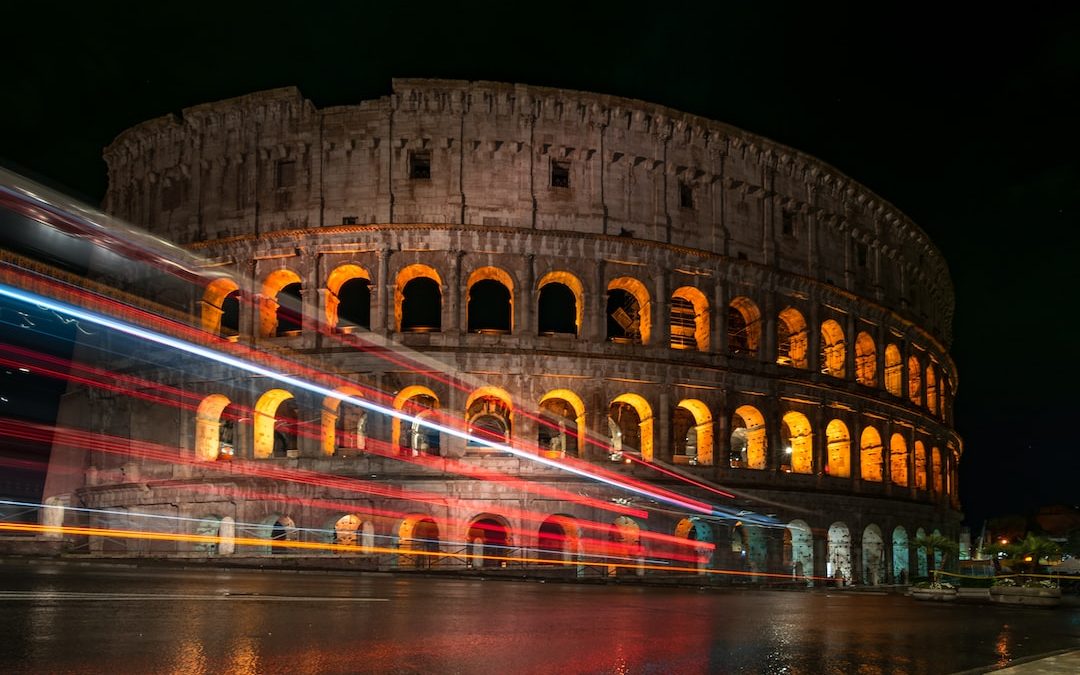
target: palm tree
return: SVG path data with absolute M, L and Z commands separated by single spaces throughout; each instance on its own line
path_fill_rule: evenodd
M 1007 557 L 1010 570 L 1015 573 L 1025 573 L 1034 571 L 1038 568 L 1040 560 L 1060 556 L 1061 548 L 1057 543 L 1044 536 L 1028 532 L 1023 539 L 1009 544 L 995 544 L 990 547 L 990 553 L 1004 553 Z
M 935 576 L 936 568 L 936 557 L 935 553 L 939 551 L 942 553 L 941 562 L 941 567 L 944 568 L 947 564 L 949 555 L 957 553 L 959 549 L 958 543 L 943 535 L 937 532 L 927 535 L 923 535 L 916 538 L 915 543 L 917 547 L 925 549 L 928 553 L 928 560 L 931 577 Z

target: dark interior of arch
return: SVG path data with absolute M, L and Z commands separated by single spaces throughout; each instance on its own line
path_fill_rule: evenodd
M 441 295 L 439 286 L 434 280 L 422 277 L 410 280 L 403 289 L 402 316 L 402 332 L 436 332 L 441 330 Z
M 746 320 L 742 313 L 738 309 L 733 306 L 728 306 L 728 329 L 729 349 L 732 354 L 752 355 L 752 351 L 749 344 L 748 327 Z
M 220 332 L 222 336 L 229 337 L 235 336 L 239 334 L 239 298 L 240 294 L 238 290 L 230 293 L 224 298 L 221 304 L 222 313 L 220 327 Z
M 346 281 L 340 288 L 338 294 L 338 327 L 353 326 L 359 326 L 365 328 L 370 328 L 370 286 L 368 280 L 356 278 Z
M 281 289 L 276 298 L 278 303 L 276 336 L 281 336 L 301 329 L 302 323 L 301 284 L 297 282 L 287 285 Z
M 576 318 L 577 314 L 576 299 L 572 290 L 562 283 L 547 283 L 540 291 L 538 303 L 538 331 L 540 335 L 555 334 L 569 334 L 573 335 L 577 334 Z
M 606 312 L 607 320 L 607 338 L 624 340 L 640 341 L 640 306 L 636 298 L 630 293 L 621 289 L 613 289 L 608 291 L 608 296 Z
M 470 288 L 468 304 L 468 332 L 491 331 L 509 333 L 511 329 L 511 302 L 509 290 L 500 282 L 488 278 L 477 282 Z

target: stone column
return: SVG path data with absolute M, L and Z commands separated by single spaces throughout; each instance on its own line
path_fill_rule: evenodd
M 775 293 L 770 290 L 765 295 L 763 299 L 762 316 L 762 328 L 761 343 L 759 347 L 758 360 L 764 363 L 775 363 L 777 356 L 777 314 L 775 308 Z
M 672 430 L 671 426 L 672 412 L 671 396 L 666 385 L 662 383 L 664 389 L 659 393 L 657 409 L 654 415 L 656 419 L 654 426 L 654 450 L 656 459 L 668 463 L 672 463 Z
M 586 310 L 584 314 L 584 322 L 586 326 L 586 335 L 589 341 L 600 343 L 606 341 L 606 302 L 607 304 L 605 261 L 599 260 L 596 265 L 591 289 L 587 289 L 586 296 L 583 300 L 586 304 Z
M 719 278 L 715 281 L 712 318 L 712 346 L 715 353 L 727 355 L 728 351 L 727 321 L 728 315 L 728 285 L 725 279 Z
M 532 337 L 537 335 L 536 312 L 538 300 L 538 293 L 535 289 L 535 257 L 532 253 L 525 256 L 523 273 L 519 285 L 516 302 L 517 308 L 513 329 L 514 334 Z
M 846 316 L 845 337 L 845 379 L 850 382 L 855 382 L 857 374 L 856 352 L 857 332 L 857 325 L 854 314 L 850 312 Z
M 652 307 L 653 327 L 650 344 L 664 349 L 670 347 L 670 308 L 669 273 L 665 268 L 654 272 L 656 276 L 655 296 L 652 300 Z
M 821 375 L 821 326 L 819 298 L 816 293 L 811 293 L 807 331 L 807 359 L 809 371 L 817 376 Z
M 393 307 L 395 294 L 394 284 L 389 278 L 389 261 L 392 251 L 389 247 L 379 249 L 378 255 L 377 272 L 375 283 L 371 285 L 375 293 L 375 310 L 371 323 L 371 329 L 373 333 L 387 335 L 398 328 L 394 323 Z
M 451 267 L 449 277 L 443 288 L 443 304 L 442 329 L 444 333 L 451 334 L 460 333 L 467 329 L 467 319 L 463 322 L 462 317 L 466 314 L 467 308 L 462 306 L 463 291 L 462 286 L 462 262 L 465 252 L 461 251 L 451 252 Z

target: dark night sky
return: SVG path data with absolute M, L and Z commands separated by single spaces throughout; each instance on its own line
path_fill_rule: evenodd
M 1080 450 L 1074 432 L 1080 367 L 1076 323 L 1080 211 L 1080 7 L 990 10 L 988 5 L 878 8 L 864 2 L 846 6 L 823 3 L 717 3 L 711 8 L 671 3 L 633 10 L 630 5 L 474 3 L 467 10 L 444 3 L 426 11 L 420 3 L 332 3 L 252 4 L 250 8 L 190 3 L 136 3 L 104 11 L 91 2 L 64 9 L 6 9 L 7 33 L 0 49 L 5 66 L 0 111 L 0 159 L 97 203 L 103 195 L 106 177 L 100 150 L 120 132 L 135 123 L 189 106 L 276 86 L 295 85 L 320 108 L 387 95 L 392 77 L 435 77 L 525 82 L 639 98 L 732 124 L 817 156 L 873 190 L 917 221 L 943 252 L 956 286 L 957 313 L 952 351 L 960 372 L 955 421 L 966 442 L 960 484 L 968 523 L 1049 503 L 1079 504 Z

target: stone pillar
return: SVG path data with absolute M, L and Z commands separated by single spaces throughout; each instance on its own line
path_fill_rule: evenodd
M 513 330 L 514 334 L 532 337 L 537 335 L 538 329 L 536 322 L 536 312 L 538 301 L 538 291 L 534 290 L 535 282 L 535 255 L 529 254 L 525 256 L 523 273 L 519 283 L 516 301 L 517 306 L 514 319 Z
M 609 431 L 607 421 L 609 403 L 606 399 L 602 383 L 596 382 L 590 388 L 587 394 L 586 404 L 587 408 L 586 413 L 587 425 L 586 442 L 584 447 L 578 449 L 582 459 L 597 461 L 607 460 L 607 448 L 606 441 Z
M 672 414 L 672 403 L 671 396 L 667 389 L 666 384 L 661 384 L 664 388 L 659 394 L 657 407 L 654 416 L 656 420 L 654 427 L 654 450 L 656 460 L 672 463 L 672 428 L 671 424 Z
M 827 425 L 831 416 L 826 414 L 826 409 L 821 405 L 817 405 L 813 413 L 814 419 L 812 423 L 814 448 L 812 472 L 819 477 L 825 474 L 825 470 L 828 460 L 828 444 Z
M 762 328 L 761 343 L 759 347 L 758 360 L 764 363 L 775 363 L 777 356 L 777 313 L 775 309 L 775 293 L 770 290 L 765 295 L 763 299 L 762 316 Z
M 665 349 L 670 347 L 670 309 L 669 272 L 665 269 L 653 271 L 656 277 L 655 296 L 652 300 L 652 307 L 653 327 L 650 344 Z
M 809 306 L 809 313 L 807 331 L 807 361 L 809 371 L 817 375 L 821 375 L 821 325 L 819 300 L 816 293 L 812 293 Z
M 728 285 L 726 280 L 718 278 L 715 283 L 712 319 L 712 329 L 713 335 L 712 346 L 715 353 L 727 355 L 728 351 L 727 321 L 728 315 Z
M 885 354 L 887 343 L 888 334 L 883 324 L 878 326 L 875 332 L 875 376 L 877 389 L 885 390 L 885 360 L 886 362 Z
M 251 258 L 247 266 L 247 282 L 250 286 L 241 289 L 238 323 L 239 340 L 253 342 L 259 335 L 259 311 L 262 305 L 261 285 L 256 281 L 257 261 Z
M 857 331 L 856 333 L 857 325 L 854 314 L 849 312 L 846 319 L 845 334 L 845 379 L 850 382 L 855 382 L 857 374 L 856 353 Z
M 443 286 L 442 332 L 449 334 L 460 333 L 467 329 L 467 318 L 463 319 L 467 312 L 467 307 L 463 307 L 462 299 L 463 295 L 462 283 L 462 260 L 465 254 L 464 250 L 451 253 L 451 267 L 449 277 Z
M 587 327 L 586 334 L 589 341 L 600 343 L 606 341 L 606 328 L 607 324 L 606 309 L 607 302 L 605 261 L 599 260 L 596 264 L 591 290 L 587 290 L 585 302 L 591 297 L 591 302 L 587 302 L 584 321 Z
M 854 418 L 855 424 L 848 424 L 850 441 L 851 490 L 855 491 L 860 483 L 862 474 L 861 469 L 861 441 L 862 421 L 863 419 L 861 407 L 857 405 Z M 848 422 L 852 422 L 849 418 Z
M 818 578 L 822 578 L 826 577 L 827 571 L 828 551 L 827 542 L 827 529 L 825 538 L 817 536 L 813 536 L 812 542 L 813 550 L 813 575 Z M 814 585 L 821 585 L 822 582 L 814 580 Z
M 467 393 L 463 391 L 458 380 L 451 378 L 443 412 L 448 419 L 447 422 L 450 427 L 459 425 L 462 430 L 466 430 L 466 424 L 464 420 Z M 442 434 L 440 448 L 443 456 L 458 458 L 465 455 L 466 447 L 466 440 L 456 435 Z
M 714 467 L 712 473 L 714 479 L 719 481 L 730 467 L 730 419 L 731 415 L 725 400 L 721 399 L 714 409 L 713 425 L 714 435 L 713 463 Z
M 371 285 L 375 293 L 375 310 L 371 323 L 371 329 L 373 333 L 386 335 L 398 329 L 394 320 L 394 307 L 395 289 L 393 281 L 389 277 L 389 260 L 392 252 L 391 248 L 383 248 L 378 251 L 377 275 L 375 283 Z

